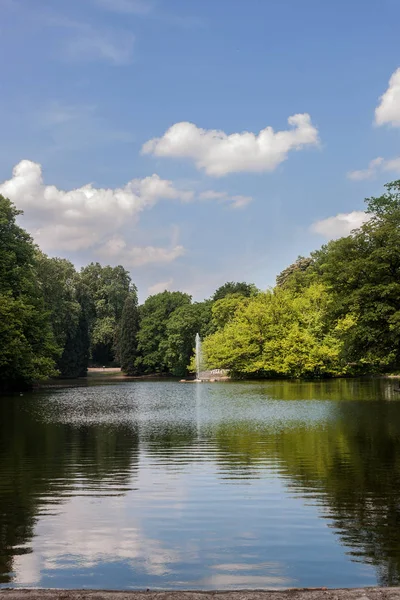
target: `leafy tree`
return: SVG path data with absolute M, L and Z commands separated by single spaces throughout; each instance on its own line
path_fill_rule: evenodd
M 398 369 L 400 365 L 400 180 L 386 185 L 387 192 L 381 196 L 366 199 L 367 211 L 371 216 L 370 220 L 346 237 L 329 243 L 313 255 L 318 276 L 329 286 L 333 298 L 332 309 L 332 318 L 351 318 L 353 325 L 345 332 L 343 353 L 347 361 L 357 363 L 365 370 L 370 371 L 376 369 Z
M 89 324 L 91 309 L 91 300 L 85 287 L 81 283 L 78 278 L 76 289 L 76 298 L 79 305 L 79 314 L 75 329 L 68 329 L 65 343 L 62 355 L 58 362 L 58 367 L 62 376 L 71 378 L 82 377 L 86 375 L 88 366 L 90 347 Z
M 17 297 L 27 293 L 33 293 L 34 285 L 33 261 L 34 251 L 34 246 L 30 235 L 16 224 L 16 217 L 22 214 L 22 211 L 18 210 L 12 202 L 0 195 L 0 293 L 11 293 L 13 297 Z
M 87 369 L 89 345 L 88 330 L 88 322 L 90 311 L 88 292 L 80 282 L 80 278 L 71 262 L 65 259 L 57 258 L 50 258 L 38 250 L 35 256 L 35 266 L 39 282 L 44 298 L 46 309 L 49 313 L 55 340 L 60 349 L 60 356 L 57 362 L 57 367 L 62 377 L 77 377 L 86 373 Z
M 172 314 L 179 308 L 185 305 L 190 305 L 191 299 L 189 295 L 181 292 L 173 292 L 166 291 L 149 297 L 140 308 L 141 324 L 138 336 L 138 347 L 140 354 L 140 359 L 137 361 L 145 372 L 168 372 L 170 360 L 166 356 L 166 347 L 165 342 L 167 334 L 167 324 Z
M 212 301 L 205 301 L 205 302 L 190 304 L 185 304 L 176 309 L 171 315 L 167 322 L 165 338 L 160 345 L 165 357 L 165 361 L 168 368 L 171 373 L 176 376 L 185 376 L 187 372 L 194 349 L 196 333 L 199 333 L 200 337 L 205 337 L 213 331 L 212 318 Z
M 91 353 L 94 361 L 102 364 L 112 362 L 115 358 L 116 349 L 115 344 L 118 325 L 121 318 L 125 300 L 132 288 L 129 273 L 121 266 L 114 267 L 109 266 L 103 267 L 98 263 L 92 263 L 81 270 L 81 281 L 87 288 L 93 301 L 93 312 L 90 319 Z
M 340 362 L 341 340 L 341 333 L 345 326 L 342 322 L 337 322 L 333 328 L 326 318 L 330 304 L 330 297 L 322 284 L 316 284 L 306 289 L 305 293 L 295 296 L 290 292 L 280 288 L 257 295 L 246 303 L 238 306 L 233 318 L 227 322 L 225 326 L 206 339 L 203 346 L 209 368 L 225 368 L 238 375 L 247 376 L 270 376 L 277 375 L 298 377 L 304 376 L 336 375 L 344 372 L 345 368 Z
M 222 329 L 227 323 L 233 319 L 238 309 L 248 304 L 248 299 L 249 298 L 235 292 L 234 294 L 230 294 L 214 302 L 212 306 L 212 319 L 215 329 Z
M 41 292 L 36 280 L 34 258 L 35 248 L 29 234 L 16 224 L 16 217 L 21 214 L 9 200 L 0 195 L 0 343 L 1 347 L 0 360 L 0 390 L 29 385 L 38 380 L 44 379 L 56 373 L 55 368 L 55 360 L 58 352 Z
M 314 271 L 312 270 L 313 262 L 312 257 L 305 257 L 299 256 L 295 262 L 281 272 L 276 278 L 276 285 L 279 287 L 288 287 L 298 290 L 310 283 L 310 277 Z
M 234 294 L 238 294 L 242 296 L 249 297 L 255 295 L 258 291 L 254 284 L 249 284 L 245 282 L 227 282 L 216 290 L 212 298 L 213 301 L 216 301 L 226 297 L 227 295 Z
M 120 362 L 122 371 L 128 375 L 136 375 L 139 371 L 137 362 L 138 352 L 138 335 L 140 319 L 138 306 L 138 302 L 136 288 L 130 292 L 125 301 L 118 333 L 118 355 Z

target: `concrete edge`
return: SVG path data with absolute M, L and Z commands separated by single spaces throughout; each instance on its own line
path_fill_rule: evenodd
M 332 589 L 324 588 L 293 588 L 281 590 L 260 590 L 206 591 L 202 590 L 196 591 L 156 591 L 152 590 L 142 591 L 93 590 L 38 589 L 6 588 L 0 589 L 0 598 L 12 600 L 39 600 L 43 599 L 50 600 L 204 600 L 208 598 L 215 600 L 216 597 L 227 598 L 234 600 L 294 600 L 353 600 L 400 600 L 400 587 L 384 588 L 373 587 L 369 588 Z

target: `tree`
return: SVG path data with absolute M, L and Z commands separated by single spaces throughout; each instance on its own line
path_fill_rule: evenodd
M 345 368 L 340 359 L 341 345 L 341 334 L 347 324 L 339 322 L 333 324 L 327 319 L 330 303 L 330 296 L 322 284 L 313 284 L 301 294 L 295 295 L 291 292 L 280 288 L 259 294 L 245 303 L 239 304 L 233 317 L 224 326 L 204 341 L 203 347 L 209 368 L 227 368 L 234 374 L 242 376 L 274 376 L 278 375 L 294 377 L 307 376 L 336 375 L 345 372 Z
M 249 284 L 245 282 L 227 282 L 216 290 L 212 298 L 213 301 L 216 301 L 226 297 L 228 295 L 233 294 L 237 294 L 246 297 L 250 297 L 257 294 L 258 290 L 254 284 Z
M 139 362 L 145 372 L 158 372 L 165 373 L 169 371 L 165 342 L 167 334 L 167 324 L 172 314 L 180 307 L 190 304 L 191 299 L 189 295 L 181 292 L 174 292 L 164 291 L 164 292 L 148 297 L 145 302 L 140 308 L 141 324 L 138 336 L 138 347 L 140 354 Z
M 196 333 L 199 333 L 200 337 L 205 337 L 214 330 L 212 322 L 212 301 L 206 301 L 198 303 L 182 305 L 173 312 L 167 322 L 165 338 L 161 343 L 161 349 L 164 354 L 166 364 L 171 374 L 182 377 L 186 375 L 194 349 Z
M 46 378 L 56 373 L 55 362 L 58 352 L 40 288 L 37 283 L 34 258 L 35 248 L 29 234 L 16 224 L 16 217 L 21 214 L 9 200 L 0 195 L 0 344 L 1 348 L 0 359 L 0 389 L 7 389 L 32 385 L 36 381 Z
M 129 273 L 121 266 L 114 267 L 109 266 L 103 267 L 98 263 L 92 263 L 81 270 L 81 280 L 88 290 L 93 302 L 93 311 L 90 318 L 91 352 L 93 360 L 101 364 L 112 362 L 115 358 L 116 349 L 115 345 L 119 321 L 120 321 L 125 300 L 132 288 Z
M 238 309 L 248 304 L 248 297 L 247 297 L 237 293 L 233 294 L 230 294 L 214 302 L 212 306 L 212 319 L 215 329 L 222 329 L 229 321 L 233 319 Z
M 44 297 L 45 307 L 49 314 L 55 340 L 60 350 L 60 356 L 57 362 L 57 367 L 62 377 L 74 378 L 86 373 L 88 358 L 88 322 L 90 311 L 89 300 L 87 290 L 83 292 L 84 286 L 80 283 L 80 278 L 71 262 L 65 259 L 57 258 L 50 258 L 38 250 L 35 254 L 35 265 L 39 283 Z
M 310 283 L 310 277 L 312 274 L 313 259 L 310 257 L 305 257 L 299 256 L 295 262 L 281 272 L 276 278 L 276 285 L 279 287 L 288 287 L 298 290 Z
M 76 298 L 79 305 L 79 313 L 78 320 L 75 327 L 67 330 L 63 352 L 58 362 L 58 367 L 62 376 L 69 378 L 73 378 L 86 376 L 88 365 L 90 349 L 89 322 L 91 307 L 91 301 L 86 287 L 81 284 L 78 277 L 76 292 Z
M 353 325 L 347 329 L 344 339 L 344 356 L 348 362 L 356 362 L 364 371 L 398 369 L 400 365 L 400 180 L 386 185 L 387 192 L 379 197 L 366 198 L 367 213 L 371 215 L 370 220 L 346 237 L 331 242 L 313 254 L 316 270 L 320 279 L 329 287 L 333 300 L 331 313 L 333 318 L 348 318 L 352 320 Z
M 136 289 L 133 289 L 126 298 L 122 313 L 118 336 L 118 354 L 121 366 L 121 370 L 128 375 L 135 375 L 140 371 L 137 363 L 138 353 L 138 335 L 140 319 L 139 314 L 137 294 Z

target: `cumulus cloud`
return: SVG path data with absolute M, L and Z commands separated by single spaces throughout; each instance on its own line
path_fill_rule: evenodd
M 153 285 L 148 287 L 148 293 L 151 295 L 158 294 L 170 289 L 173 283 L 173 279 L 171 277 L 169 280 L 165 281 L 160 281 Z
M 348 213 L 340 213 L 336 215 L 316 222 L 312 224 L 311 229 L 312 232 L 323 236 L 328 239 L 333 239 L 348 235 L 349 235 L 352 230 L 358 228 L 371 217 L 363 211 L 355 211 Z
M 291 150 L 299 150 L 305 146 L 318 144 L 318 131 L 312 124 L 310 114 L 295 114 L 287 119 L 291 129 L 275 132 L 272 127 L 266 127 L 257 134 L 250 132 L 234 133 L 229 135 L 219 130 L 205 130 L 189 122 L 179 122 L 170 127 L 162 137 L 151 139 L 142 146 L 142 153 L 163 157 L 189 158 L 193 160 L 197 168 L 205 171 L 208 175 L 217 177 L 236 172 L 257 172 L 272 171 L 287 158 L 288 154 Z
M 375 111 L 375 123 L 378 125 L 390 124 L 394 127 L 400 127 L 400 68 L 398 68 L 392 75 L 389 81 L 389 85 L 386 91 L 380 98 L 380 102 Z
M 169 248 L 150 246 L 138 247 L 127 244 L 123 238 L 116 236 L 105 243 L 98 251 L 100 255 L 105 257 L 110 261 L 116 264 L 122 263 L 126 268 L 139 267 L 151 264 L 167 264 L 172 262 L 178 258 L 184 255 L 185 251 L 184 247 L 180 245 L 173 246 Z
M 253 200 L 251 196 L 236 195 L 232 196 L 225 192 L 219 192 L 211 190 L 201 192 L 198 197 L 202 200 L 216 200 L 220 202 L 224 202 L 228 203 L 229 207 L 234 209 L 243 208 L 249 204 Z
M 24 223 L 28 222 L 28 228 L 44 251 L 76 251 L 93 248 L 104 257 L 125 260 L 126 266 L 139 266 L 151 263 L 167 263 L 182 255 L 184 251 L 183 247 L 176 244 L 170 248 L 164 248 L 149 246 L 142 247 L 130 246 L 116 233 L 125 223 L 135 224 L 142 210 L 150 208 L 162 199 L 186 201 L 192 198 L 192 192 L 179 190 L 168 180 L 163 180 L 156 174 L 142 179 L 133 179 L 123 187 L 111 189 L 97 188 L 90 184 L 68 191 L 60 190 L 55 185 L 44 185 L 41 165 L 28 160 L 23 160 L 14 167 L 12 179 L 0 184 L 0 193 L 10 199 L 25 212 Z
M 400 156 L 396 158 L 385 161 L 383 167 L 385 171 L 389 171 L 396 172 L 400 173 Z
M 381 157 L 374 158 L 376 159 L 371 160 L 367 168 L 363 170 L 359 170 L 351 171 L 347 174 L 347 177 L 352 180 L 358 181 L 370 179 L 374 177 L 383 171 L 388 172 L 400 172 L 400 157 L 392 159 L 385 159 Z

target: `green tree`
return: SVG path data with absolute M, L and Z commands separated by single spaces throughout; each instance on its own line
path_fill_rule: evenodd
M 281 272 L 276 278 L 276 285 L 279 287 L 283 287 L 298 290 L 310 284 L 310 278 L 313 273 L 313 261 L 312 257 L 305 257 L 299 256 L 295 262 Z
M 115 358 L 116 350 L 116 341 L 118 325 L 121 318 L 125 300 L 131 290 L 131 279 L 128 272 L 121 266 L 114 267 L 108 266 L 103 267 L 98 263 L 92 263 L 81 270 L 81 280 L 88 290 L 93 302 L 93 310 L 90 320 L 91 352 L 94 361 L 101 364 L 112 362 Z
M 138 358 L 138 336 L 140 321 L 137 294 L 136 289 L 132 289 L 125 301 L 118 333 L 118 355 L 121 366 L 121 370 L 128 375 L 135 375 L 139 373 Z
M 212 319 L 215 329 L 222 329 L 227 323 L 233 319 L 238 309 L 243 307 L 248 304 L 248 299 L 249 298 L 235 292 L 234 294 L 230 294 L 214 302 L 212 306 Z
M 165 338 L 161 343 L 161 349 L 164 354 L 166 364 L 169 370 L 173 375 L 182 377 L 186 375 L 194 349 L 196 333 L 199 333 L 200 337 L 204 338 L 213 331 L 212 316 L 212 301 L 206 301 L 201 303 L 185 304 L 176 309 L 171 315 L 167 322 Z
M 272 376 L 276 375 L 296 377 L 306 376 L 336 375 L 345 371 L 340 359 L 342 330 L 346 328 L 346 323 L 340 322 L 333 324 L 327 320 L 331 299 L 323 284 L 315 284 L 306 289 L 304 293 L 296 295 L 289 291 L 281 288 L 259 294 L 245 303 L 239 304 L 233 317 L 224 326 L 204 341 L 203 347 L 209 368 L 227 368 L 234 374 L 244 376 Z
M 44 298 L 46 309 L 49 313 L 55 340 L 60 349 L 60 356 L 57 362 L 57 367 L 62 377 L 77 377 L 85 374 L 87 370 L 88 356 L 88 321 L 90 314 L 90 305 L 87 291 L 81 283 L 80 278 L 71 262 L 65 259 L 57 258 L 50 258 L 38 250 L 35 256 L 35 266 L 39 282 Z
M 37 283 L 34 258 L 35 248 L 30 235 L 16 224 L 16 217 L 21 214 L 9 200 L 0 195 L 0 344 L 1 348 L 0 359 L 0 389 L 29 386 L 37 380 L 44 379 L 56 373 L 55 362 L 58 352 L 40 288 Z
M 229 295 L 233 294 L 237 294 L 242 296 L 249 297 L 257 294 L 258 290 L 254 284 L 249 284 L 245 282 L 227 282 L 216 290 L 212 297 L 212 300 L 215 301 L 222 299 Z
M 138 335 L 140 358 L 138 362 L 145 372 L 158 372 L 165 373 L 169 371 L 170 360 L 166 356 L 166 347 L 165 342 L 167 334 L 167 324 L 173 313 L 180 307 L 190 304 L 191 299 L 189 295 L 181 292 L 174 292 L 164 291 L 164 292 L 148 297 L 145 302 L 140 308 L 141 322 L 140 329 Z
M 66 340 L 62 354 L 58 362 L 58 367 L 62 376 L 70 378 L 73 378 L 86 376 L 87 372 L 90 350 L 90 346 L 89 325 L 92 306 L 90 297 L 86 288 L 79 280 L 79 275 L 76 287 L 76 299 L 79 304 L 79 313 L 78 320 L 75 327 L 67 330 Z
M 386 185 L 387 192 L 381 196 L 366 199 L 367 211 L 370 215 L 370 220 L 346 237 L 331 242 L 313 254 L 316 271 L 329 288 L 333 297 L 332 314 L 333 319 L 348 317 L 353 323 L 346 331 L 343 351 L 345 359 L 349 362 L 355 362 L 365 371 L 400 368 L 400 180 Z

